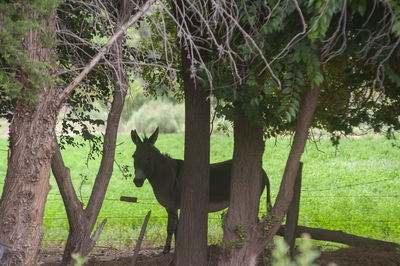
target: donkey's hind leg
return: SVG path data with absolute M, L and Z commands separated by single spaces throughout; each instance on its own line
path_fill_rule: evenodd
M 176 234 L 178 221 L 178 213 L 177 209 L 172 209 L 174 210 L 167 210 L 168 214 L 167 234 L 167 236 L 166 243 L 164 248 L 163 253 L 166 254 L 170 252 L 172 239 L 173 234 Z M 176 235 L 175 238 L 176 240 Z

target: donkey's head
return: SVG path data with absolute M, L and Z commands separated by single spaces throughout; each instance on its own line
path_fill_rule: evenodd
M 133 181 L 137 187 L 141 187 L 143 184 L 146 178 L 150 176 L 153 171 L 154 165 L 154 152 L 153 152 L 155 148 L 153 146 L 157 139 L 159 130 L 158 127 L 153 134 L 148 138 L 143 138 L 143 142 L 138 135 L 136 130 L 131 130 L 131 137 L 133 142 L 136 146 L 136 150 L 133 155 L 135 172 L 135 177 Z

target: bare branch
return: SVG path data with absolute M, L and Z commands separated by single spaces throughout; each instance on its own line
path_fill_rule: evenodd
M 57 105 L 60 106 L 63 102 L 78 85 L 96 65 L 103 57 L 106 52 L 108 52 L 114 42 L 126 31 L 128 27 L 137 22 L 145 13 L 156 0 L 148 0 L 132 18 L 126 23 L 120 27 L 118 31 L 110 38 L 106 44 L 100 51 L 91 61 L 85 68 L 67 87 L 59 96 L 57 101 Z
M 342 5 L 342 10 L 338 23 L 337 27 L 335 31 L 330 38 L 323 42 L 325 43 L 322 49 L 322 54 L 323 64 L 325 64 L 332 59 L 337 56 L 341 54 L 342 54 L 346 47 L 347 38 L 346 37 L 346 25 L 347 1 L 343 0 Z M 342 43 L 340 47 L 336 51 L 332 51 L 336 45 L 339 40 L 340 36 L 342 39 Z

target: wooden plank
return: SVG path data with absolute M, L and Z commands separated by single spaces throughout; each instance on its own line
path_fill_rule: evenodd
M 290 248 L 290 253 L 293 259 L 294 253 L 296 234 L 296 230 L 298 222 L 298 218 L 300 201 L 301 184 L 302 174 L 303 163 L 300 162 L 294 186 L 293 197 L 287 213 L 285 230 L 284 239 L 288 244 Z
M 137 202 L 137 198 L 135 197 L 121 196 L 120 199 L 120 201 L 130 202 L 134 202 L 133 203 Z

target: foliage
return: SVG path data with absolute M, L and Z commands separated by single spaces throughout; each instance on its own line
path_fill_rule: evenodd
M 95 154 L 99 155 L 101 151 L 101 143 L 102 139 L 100 135 L 96 135 L 96 127 L 104 125 L 104 120 L 98 119 L 93 119 L 90 115 L 89 111 L 100 112 L 93 104 L 89 103 L 82 97 L 72 97 L 69 101 L 74 107 L 71 111 L 66 114 L 62 119 L 62 129 L 60 139 L 60 147 L 64 149 L 65 145 L 69 145 L 81 147 L 85 144 L 76 142 L 74 136 L 81 135 L 84 141 L 88 141 L 92 148 L 89 154 L 89 158 L 93 159 L 93 155 Z M 75 93 L 76 96 L 79 93 Z
M 400 128 L 398 116 L 400 73 L 393 55 L 397 55 L 399 51 L 395 49 L 393 36 L 389 34 L 383 39 L 375 38 L 380 20 L 385 18 L 384 28 L 391 26 L 395 34 L 398 9 L 392 2 L 349 1 L 345 7 L 343 1 L 316 1 L 269 1 L 263 5 L 260 1 L 231 2 L 238 8 L 232 10 L 221 2 L 222 9 L 201 8 L 198 2 L 188 6 L 189 11 L 204 16 L 205 21 L 200 23 L 204 37 L 210 36 L 215 41 L 195 42 L 183 25 L 177 26 L 170 12 L 170 2 L 160 1 L 143 21 L 129 29 L 124 44 L 125 68 L 131 78 L 141 75 L 146 94 L 156 95 L 167 95 L 182 99 L 181 81 L 177 73 L 180 68 L 178 41 L 187 42 L 189 48 L 198 45 L 211 51 L 209 63 L 205 64 L 194 57 L 191 68 L 183 71 L 191 71 L 199 88 L 210 88 L 221 104 L 216 108 L 218 120 L 214 128 L 229 131 L 229 124 L 223 118 L 233 121 L 243 115 L 256 124 L 264 125 L 267 137 L 283 134 L 293 129 L 305 89 L 310 86 L 323 85 L 321 102 L 317 110 L 314 126 L 334 133 L 333 140 L 339 140 L 338 135 L 351 133 L 353 127 L 368 124 L 376 131 L 388 130 L 388 134 Z M 85 65 L 110 33 L 116 17 L 112 10 L 117 10 L 113 1 L 106 1 L 103 6 L 111 12 L 106 17 L 103 10 L 68 1 L 59 8 L 58 15 L 64 30 L 59 32 L 59 64 L 66 69 Z M 68 103 L 69 117 L 82 120 L 69 124 L 79 130 L 92 124 L 92 130 L 81 131 L 90 142 L 96 138 L 91 135 L 99 123 L 90 115 L 78 114 L 91 112 L 96 108 L 92 104 L 100 101 L 102 106 L 107 107 L 111 97 L 110 70 L 104 65 L 100 65 L 89 76 L 86 83 L 74 94 Z M 135 87 L 127 98 L 127 104 L 122 117 L 124 123 L 129 124 L 129 117 L 143 104 L 143 97 Z M 384 79 L 383 87 L 377 86 L 377 71 L 387 73 L 388 78 Z M 66 83 L 70 82 L 74 70 L 60 76 Z M 230 16 L 241 18 L 236 24 L 226 18 Z M 390 55 L 391 47 L 395 51 Z M 383 47 L 381 54 L 378 47 Z M 370 92 L 373 97 L 368 99 Z
M 168 54 L 166 59 L 160 57 L 159 48 L 164 49 L 164 38 L 159 32 L 159 26 L 163 25 L 170 30 L 174 25 L 160 13 L 162 9 L 157 6 L 150 11 L 148 16 L 144 16 L 140 23 L 134 25 L 128 29 L 122 43 L 123 49 L 123 57 L 121 64 L 128 76 L 130 85 L 121 118 L 122 123 L 132 127 L 133 114 L 137 112 L 146 112 L 138 109 L 147 101 L 144 97 L 150 94 L 157 95 L 165 95 L 170 94 L 171 88 L 167 88 L 166 84 L 173 84 L 177 79 L 165 74 L 165 60 L 174 62 L 175 53 Z M 61 26 L 58 35 L 60 40 L 58 48 L 60 66 L 66 70 L 61 76 L 65 84 L 69 83 L 79 70 L 89 62 L 112 33 L 117 21 L 116 11 L 120 2 L 112 1 L 103 1 L 100 7 L 96 1 L 83 2 L 65 1 L 58 10 Z M 72 135 L 81 135 L 85 141 L 89 141 L 95 153 L 101 150 L 102 138 L 94 134 L 100 125 L 104 124 L 106 116 L 101 114 L 108 109 L 112 98 L 113 84 L 109 81 L 118 79 L 113 71 L 114 67 L 107 64 L 113 61 L 112 53 L 105 55 L 105 64 L 101 64 L 95 67 L 94 71 L 90 72 L 85 82 L 68 98 L 66 108 L 69 113 L 63 119 L 62 144 L 81 145 L 81 143 L 73 143 Z M 175 113 L 170 125 L 164 119 L 162 129 L 166 132 L 175 132 L 180 130 L 181 122 L 177 123 Z M 138 127 L 146 130 L 145 126 L 149 121 L 144 122 L 136 121 Z M 164 83 L 163 77 L 167 77 L 168 81 Z M 163 112 L 164 118 L 170 118 L 165 116 L 167 112 Z M 173 35 L 173 30 L 167 34 Z
M 181 89 L 182 82 L 178 73 L 181 69 L 180 62 L 180 51 L 178 48 L 178 39 L 176 25 L 171 16 L 171 1 L 161 1 L 154 6 L 150 15 L 144 18 L 140 25 L 135 25 L 130 31 L 128 35 L 130 40 L 127 44 L 127 49 L 135 49 L 137 56 L 142 66 L 136 70 L 140 73 L 140 77 L 144 80 L 143 88 L 151 95 L 156 96 L 166 96 L 173 97 L 179 100 L 183 100 L 183 92 Z
M 276 248 L 272 251 L 273 260 L 272 265 L 275 266 L 315 266 L 316 264 L 312 263 L 320 256 L 320 252 L 314 249 L 311 240 L 308 240 L 309 236 L 305 235 L 299 245 L 298 244 L 300 253 L 295 257 L 295 261 L 292 261 L 290 255 L 288 254 L 289 248 L 287 244 L 282 238 L 276 239 L 275 244 L 276 242 Z
M 75 262 L 74 266 L 83 266 L 88 260 L 88 258 L 87 257 L 83 257 L 79 254 L 73 253 L 71 256 L 72 258 Z
M 53 36 L 54 32 L 50 31 L 46 24 L 49 17 L 60 1 L 55 0 L 46 0 L 33 2 L 19 1 L 14 2 L 4 1 L 0 2 L 0 41 L 1 45 L 0 54 L 0 107 L 0 117 L 11 119 L 12 106 L 12 102 L 21 98 L 29 104 L 37 100 L 38 93 L 44 88 L 54 85 L 55 79 L 54 75 L 42 75 L 43 71 L 53 67 L 47 62 L 38 62 L 29 56 L 29 50 L 22 41 L 30 30 L 38 30 L 42 35 L 40 41 L 43 48 L 50 50 L 54 44 Z M 31 16 L 27 18 L 25 10 L 30 10 Z
M 206 49 L 210 51 L 208 63 L 204 63 L 194 55 L 188 55 L 192 61 L 191 72 L 200 88 L 211 88 L 213 93 L 221 102 L 217 109 L 219 117 L 223 115 L 232 121 L 243 115 L 255 124 L 264 125 L 267 137 L 274 136 L 293 130 L 306 87 L 322 86 L 321 102 L 316 113 L 314 127 L 318 127 L 333 133 L 333 139 L 338 140 L 338 134 L 351 134 L 353 127 L 367 124 L 376 131 L 392 132 L 400 128 L 398 104 L 400 82 L 398 64 L 399 43 L 396 37 L 399 11 L 398 6 L 389 1 L 333 1 L 313 0 L 308 1 L 231 1 L 219 2 L 212 7 L 202 6 L 197 2 L 187 6 L 187 13 L 196 14 L 200 18 L 201 37 L 205 41 L 200 44 L 192 40 L 199 36 L 186 36 L 187 32 L 179 33 L 190 51 L 195 54 L 195 45 L 199 45 L 198 49 Z
M 247 240 L 248 235 L 247 234 L 243 229 L 243 227 L 241 224 L 237 224 L 234 228 L 234 231 L 237 237 L 237 239 L 235 240 L 227 241 L 223 242 L 223 247 L 225 254 L 225 256 L 230 257 L 232 253 L 233 249 L 237 248 L 238 249 L 242 248 L 245 244 Z M 224 216 L 223 219 L 226 219 Z M 224 223 L 224 221 L 221 222 Z
M 268 135 L 274 136 L 292 128 L 299 109 L 301 98 L 307 84 L 317 85 L 322 82 L 318 57 L 316 55 L 318 46 L 303 38 L 298 40 L 295 46 L 278 60 L 274 59 L 274 63 L 269 63 L 292 39 L 296 32 L 302 32 L 302 25 L 298 21 L 297 10 L 293 4 L 284 3 L 280 4 L 271 1 L 264 5 L 257 2 L 243 2 L 237 3 L 237 13 L 231 16 L 243 18 L 237 27 L 232 27 L 221 17 L 221 23 L 215 23 L 217 40 L 221 39 L 232 30 L 232 42 L 230 46 L 235 52 L 235 62 L 232 63 L 230 58 L 216 59 L 221 55 L 217 53 L 208 67 L 213 74 L 214 95 L 224 103 L 217 110 L 231 120 L 235 120 L 240 116 L 244 116 L 255 124 L 260 124 L 266 127 Z M 232 64 L 237 64 L 237 69 L 232 69 Z M 306 2 L 301 1 L 303 8 Z M 312 10 L 308 10 L 308 14 L 312 14 Z M 268 6 L 274 6 L 273 10 Z
M 92 5 L 93 9 L 88 8 L 85 4 L 72 1 L 64 1 L 57 11 L 57 15 L 59 19 L 60 30 L 57 32 L 59 41 L 57 46 L 58 60 L 59 67 L 67 71 L 61 72 L 60 79 L 60 87 L 71 82 L 75 76 L 79 73 L 80 69 L 90 62 L 93 56 L 97 53 L 99 48 L 103 44 L 99 41 L 102 37 L 111 36 L 111 29 L 116 25 L 116 19 L 115 14 L 109 17 L 110 20 L 96 12 L 101 12 L 101 9 L 97 9 Z M 65 148 L 66 145 L 82 146 L 85 140 L 92 147 L 88 155 L 88 159 L 92 159 L 102 151 L 102 136 L 96 135 L 98 127 L 104 125 L 106 117 L 100 117 L 93 114 L 102 112 L 98 106 L 109 106 L 113 97 L 111 80 L 112 70 L 107 65 L 99 64 L 94 70 L 90 72 L 85 80 L 71 95 L 65 102 L 64 109 L 68 112 L 62 118 L 62 128 L 60 142 L 61 148 Z M 79 143 L 75 142 L 75 135 L 81 135 L 84 141 Z M 114 10 L 110 1 L 106 1 L 103 7 Z M 104 27 L 110 23 L 115 23 L 115 24 Z
M 385 4 L 363 2 L 352 2 L 351 7 L 353 11 L 346 24 L 348 38 L 346 50 L 326 64 L 326 85 L 321 96 L 321 103 L 316 113 L 317 122 L 314 126 L 323 128 L 335 133 L 333 139 L 337 142 L 339 134 L 351 134 L 354 126 L 365 126 L 377 132 L 387 132 L 387 136 L 391 136 L 392 132 L 400 129 L 399 110 L 394 107 L 400 104 L 400 83 L 396 82 L 400 73 L 396 63 L 399 51 L 398 43 L 391 32 L 392 20 L 397 20 L 392 16 L 388 16 L 391 12 Z M 380 37 L 375 36 L 386 30 L 386 35 Z

